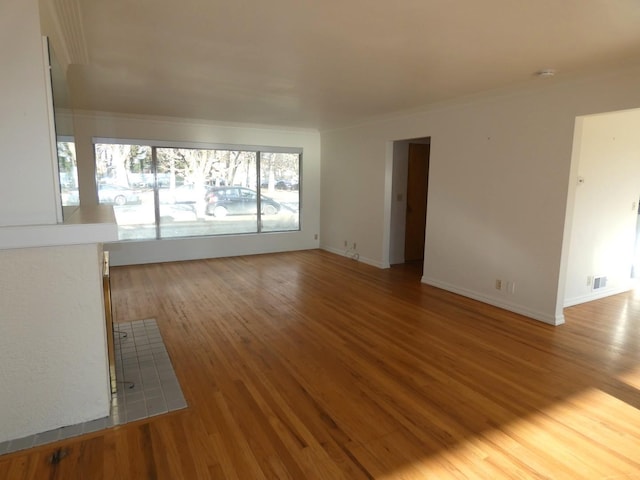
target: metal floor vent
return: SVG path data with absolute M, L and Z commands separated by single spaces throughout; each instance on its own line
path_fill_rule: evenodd
M 606 287 L 607 283 L 607 278 L 606 276 L 603 276 L 599 277 L 595 277 L 593 281 L 593 290 L 595 290 L 600 289 Z

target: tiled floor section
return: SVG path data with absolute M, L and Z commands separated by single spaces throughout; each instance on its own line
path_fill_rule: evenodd
M 68 438 L 184 408 L 187 406 L 180 386 L 172 366 L 155 318 L 130 322 L 115 323 L 116 376 L 118 381 L 118 394 L 112 399 L 111 416 L 22 438 L 0 443 L 0 455 Z M 132 382 L 134 387 L 129 388 Z

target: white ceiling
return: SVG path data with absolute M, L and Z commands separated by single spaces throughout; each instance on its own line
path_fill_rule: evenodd
M 374 0 L 363 1 L 255 0 L 57 0 L 77 4 L 81 13 L 78 31 L 86 53 L 85 64 L 72 64 L 68 71 L 73 107 L 81 109 L 327 129 L 484 91 L 541 82 L 533 73 L 549 67 L 559 71 L 555 78 L 640 62 L 640 1 L 636 0 Z

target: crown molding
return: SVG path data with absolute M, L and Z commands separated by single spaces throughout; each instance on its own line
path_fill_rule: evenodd
M 67 67 L 72 64 L 89 65 L 89 56 L 83 28 L 82 14 L 78 0 L 41 0 L 41 15 L 45 16 L 42 20 L 44 34 L 51 37 L 58 60 L 66 73 Z

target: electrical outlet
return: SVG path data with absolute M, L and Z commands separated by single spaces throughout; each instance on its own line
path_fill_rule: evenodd
M 587 286 L 591 287 L 593 282 L 593 276 L 587 276 L 587 280 L 586 285 Z
M 495 282 L 495 288 L 498 290 L 502 290 L 502 281 L 500 279 L 496 279 Z
M 318 233 L 314 234 L 314 240 L 318 240 L 318 234 L 316 234 Z
M 353 248 L 352 246 L 353 250 L 356 250 L 356 246 L 357 246 L 356 242 L 353 242 Z
M 507 292 L 510 294 L 514 294 L 516 285 L 515 286 L 515 281 L 508 281 L 507 284 Z
M 346 240 L 344 240 L 344 247 L 348 247 L 348 241 Z

